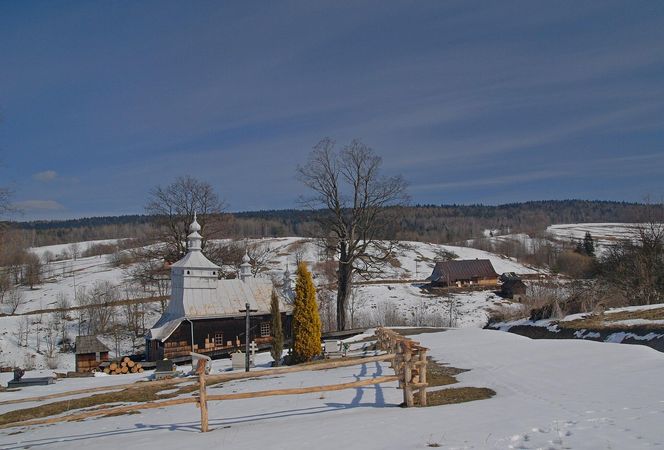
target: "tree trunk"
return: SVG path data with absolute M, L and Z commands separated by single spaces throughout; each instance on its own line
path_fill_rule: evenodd
M 347 306 L 349 296 L 352 286 L 352 264 L 344 263 L 342 258 L 339 263 L 338 276 L 337 305 L 337 330 L 347 330 L 346 322 Z

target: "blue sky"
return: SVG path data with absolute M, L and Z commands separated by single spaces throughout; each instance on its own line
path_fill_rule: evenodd
M 409 183 L 413 203 L 500 203 L 529 200 L 575 198 L 638 201 L 649 195 L 659 199 L 664 193 L 664 1 L 542 1 L 320 2 L 18 1 L 0 0 L 0 185 L 11 185 L 25 214 L 15 219 L 52 218 L 141 213 L 150 188 L 186 174 L 211 182 L 233 211 L 295 207 L 303 188 L 294 177 L 296 164 L 304 162 L 312 146 L 325 135 L 344 143 L 359 137 L 383 157 L 385 174 L 402 174 Z

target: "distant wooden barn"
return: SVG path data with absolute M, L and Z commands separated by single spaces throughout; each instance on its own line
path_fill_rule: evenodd
M 109 349 L 102 343 L 98 340 L 96 336 L 88 335 L 90 336 L 77 336 L 75 343 L 75 362 L 76 372 L 90 372 L 99 367 L 101 363 L 109 360 Z
M 428 279 L 433 286 L 448 287 L 461 287 L 474 285 L 493 286 L 497 285 L 498 276 L 489 259 L 476 259 L 474 260 L 461 260 L 439 261 L 435 264 L 432 274 Z

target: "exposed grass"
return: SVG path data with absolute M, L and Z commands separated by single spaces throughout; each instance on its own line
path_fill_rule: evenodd
M 471 387 L 455 388 L 447 388 L 435 390 L 429 390 L 429 388 L 454 384 L 458 382 L 456 375 L 468 371 L 468 369 L 461 369 L 442 364 L 430 358 L 427 367 L 427 381 L 428 385 L 427 396 L 427 406 L 438 406 L 486 399 L 490 398 L 496 394 L 493 390 L 486 388 Z M 415 405 L 419 403 L 418 395 L 415 395 Z
M 132 403 L 162 400 L 192 392 L 198 389 L 198 384 L 179 387 L 175 392 L 171 386 L 149 386 L 133 387 L 117 392 L 107 392 L 80 398 L 60 401 L 49 403 L 36 407 L 15 410 L 0 415 L 0 425 L 14 423 L 56 415 L 79 409 L 97 407 L 97 409 L 114 406 L 125 403 Z M 166 389 L 170 391 L 166 393 L 160 393 Z
M 403 336 L 412 336 L 427 333 L 438 333 L 446 330 L 442 328 L 429 327 L 409 328 L 402 328 L 388 327 L 393 331 L 398 333 Z
M 568 321 L 557 322 L 560 329 L 571 329 L 575 330 L 584 329 L 603 330 L 601 329 L 614 330 L 626 330 L 634 328 L 644 329 L 660 329 L 664 328 L 663 324 L 652 324 L 630 325 L 621 324 L 616 322 L 626 320 L 640 319 L 647 320 L 664 320 L 664 308 L 654 308 L 654 309 L 631 311 L 607 312 L 603 315 L 597 314 L 590 314 L 584 318 Z
M 443 386 L 457 383 L 456 375 L 468 371 L 467 369 L 461 369 L 441 364 L 429 358 L 429 361 L 427 367 L 427 382 L 429 387 Z
M 427 402 L 428 406 L 437 406 L 467 402 L 487 399 L 492 397 L 497 393 L 489 388 L 467 387 L 463 387 L 461 388 L 450 388 L 427 392 Z

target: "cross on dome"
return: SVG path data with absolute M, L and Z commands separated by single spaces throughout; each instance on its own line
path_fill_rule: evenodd
M 199 223 L 197 221 L 197 215 L 195 211 L 194 213 L 194 217 L 193 221 L 190 225 L 189 230 L 191 232 L 197 232 L 201 231 L 201 227 Z

